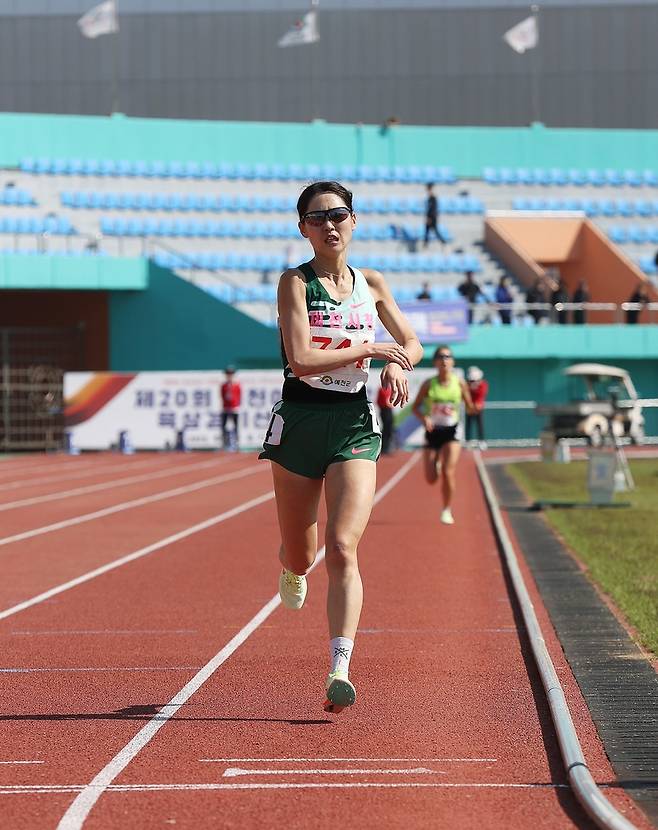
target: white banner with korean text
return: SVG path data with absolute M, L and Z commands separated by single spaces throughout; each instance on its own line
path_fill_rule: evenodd
M 222 445 L 222 410 L 220 389 L 227 376 L 221 371 L 182 371 L 162 372 L 155 371 L 138 373 L 82 372 L 65 373 L 64 381 L 64 418 L 71 445 L 80 450 L 101 450 L 116 449 L 124 440 L 137 450 L 198 449 L 220 449 Z M 238 447 L 246 451 L 260 448 L 270 419 L 272 406 L 281 398 L 282 374 L 281 370 L 239 370 L 234 377 L 241 387 L 241 402 L 238 421 Z M 412 402 L 422 381 L 433 373 L 431 369 L 417 369 L 408 375 Z M 368 400 L 377 401 L 380 369 L 372 367 L 367 388 Z M 421 427 L 411 415 L 415 427 Z

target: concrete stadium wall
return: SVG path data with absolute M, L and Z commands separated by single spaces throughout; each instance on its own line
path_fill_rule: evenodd
M 0 26 L 0 111 L 102 114 L 112 110 L 114 63 L 118 68 L 119 109 L 127 114 L 154 117 L 300 122 L 320 118 L 339 123 L 381 124 L 391 115 L 408 124 L 526 125 L 536 120 L 555 126 L 658 128 L 658 51 L 650 33 L 658 31 L 658 6 L 627 1 L 603 6 L 598 3 L 542 6 L 540 48 L 520 56 L 503 43 L 502 34 L 529 13 L 529 5 L 511 8 L 504 1 L 474 9 L 426 3 L 424 8 L 397 2 L 397 8 L 319 7 L 320 44 L 281 50 L 276 42 L 298 19 L 306 4 L 298 3 L 295 9 L 248 10 L 187 11 L 182 1 L 177 10 L 127 14 L 119 2 L 121 30 L 117 36 L 87 40 L 80 35 L 75 20 L 90 4 L 67 4 L 68 14 L 28 14 L 17 1 Z M 538 74 L 537 95 L 533 91 L 533 74 Z M 51 1 L 44 10 L 59 6 Z

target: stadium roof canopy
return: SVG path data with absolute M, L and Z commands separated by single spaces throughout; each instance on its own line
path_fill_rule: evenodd
M 118 0 L 119 14 L 257 11 L 289 11 L 300 14 L 309 9 L 310 4 L 301 0 Z M 529 12 L 530 4 L 527 0 L 321 0 L 319 8 L 326 11 L 364 9 L 382 10 L 387 9 L 412 9 L 516 8 Z M 0 16 L 32 16 L 81 15 L 96 4 L 99 0 L 0 0 Z M 632 6 L 655 5 L 655 0 L 578 0 L 537 0 L 541 8 L 556 7 L 570 7 L 615 6 L 621 8 Z

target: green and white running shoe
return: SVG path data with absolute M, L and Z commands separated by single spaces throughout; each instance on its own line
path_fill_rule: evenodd
M 307 581 L 305 576 L 300 576 L 284 568 L 279 578 L 279 593 L 282 603 L 287 607 L 294 610 L 299 610 L 303 606 L 307 592 Z
M 326 700 L 323 707 L 326 712 L 338 714 L 345 708 L 354 704 L 356 699 L 356 691 L 354 686 L 350 681 L 347 674 L 342 672 L 334 672 L 329 674 L 326 683 Z

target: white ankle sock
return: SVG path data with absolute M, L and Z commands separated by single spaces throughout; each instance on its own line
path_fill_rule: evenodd
M 349 665 L 354 645 L 354 641 L 348 638 L 342 637 L 337 637 L 330 640 L 331 672 L 339 671 L 347 674 L 349 671 Z

